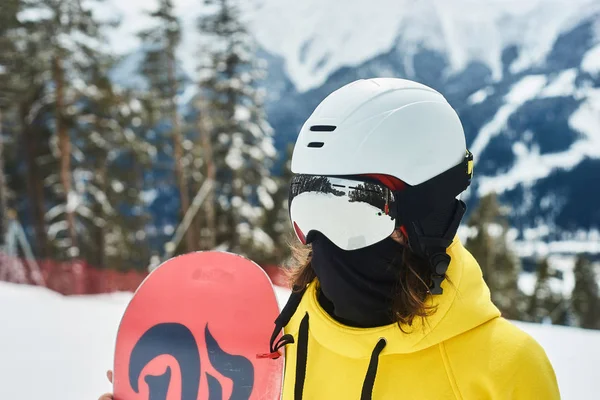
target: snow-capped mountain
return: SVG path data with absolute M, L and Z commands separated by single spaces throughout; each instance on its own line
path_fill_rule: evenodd
M 257 39 L 266 50 L 285 59 L 285 72 L 298 91 L 285 93 L 269 110 L 281 144 L 293 139 L 301 123 L 323 97 L 336 88 L 357 78 L 376 76 L 406 77 L 429 85 L 441 91 L 458 111 L 464 124 L 469 146 L 477 158 L 476 181 L 469 195 L 482 195 L 492 191 L 500 193 L 506 204 L 512 207 L 513 223 L 518 230 L 520 240 L 528 242 L 524 252 L 598 251 L 600 216 L 600 188 L 596 181 L 600 173 L 600 2 L 584 0 L 570 1 L 405 1 L 377 0 L 369 2 L 368 9 L 359 1 L 344 2 L 344 8 L 334 1 L 295 2 L 265 1 L 251 12 Z M 530 246 L 537 241 L 552 243 L 548 248 Z
M 469 146 L 476 158 L 476 179 L 468 194 L 469 200 L 492 191 L 500 193 L 504 202 L 512 207 L 512 220 L 524 253 L 589 251 L 600 253 L 600 4 L 597 0 L 389 0 L 302 0 L 245 0 L 241 3 L 250 28 L 270 66 L 267 81 L 269 118 L 276 131 L 276 145 L 281 150 L 294 139 L 302 123 L 328 93 L 355 79 L 379 76 L 405 77 L 429 85 L 443 93 L 459 113 L 464 125 Z M 186 29 L 180 55 L 184 67 L 193 77 L 194 59 L 200 40 L 193 29 L 195 17 L 202 11 L 198 1 L 178 0 L 178 6 Z M 110 35 L 121 51 L 132 51 L 131 28 L 142 24 L 136 16 L 141 8 L 148 9 L 152 5 L 112 1 L 125 17 L 123 27 Z
M 286 70 L 299 91 L 305 91 L 322 85 L 340 68 L 357 66 L 393 49 L 400 50 L 400 61 L 408 75 L 415 70 L 415 56 L 426 49 L 443 54 L 448 65 L 443 75 L 460 74 L 471 62 L 480 62 L 490 69 L 495 80 L 502 77 L 505 62 L 502 57 L 505 50 L 513 45 L 519 48 L 518 54 L 510 63 L 510 71 L 514 73 L 524 70 L 534 64 L 544 61 L 560 34 L 571 29 L 600 9 L 600 3 L 593 0 L 397 0 L 346 1 L 332 0 L 305 0 L 300 2 L 288 0 L 248 0 L 241 2 L 245 7 L 251 27 L 261 45 L 269 52 L 283 57 L 286 61 Z

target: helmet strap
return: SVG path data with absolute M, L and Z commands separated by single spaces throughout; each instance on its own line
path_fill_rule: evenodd
M 470 186 L 473 174 L 472 161 L 473 163 L 473 155 L 468 150 L 460 163 L 444 172 L 420 184 L 413 186 L 408 186 L 398 191 L 394 191 L 396 201 L 395 214 L 393 215 L 400 224 L 404 224 L 408 221 L 415 220 L 420 220 L 435 212 L 440 208 L 440 204 L 449 203 Z

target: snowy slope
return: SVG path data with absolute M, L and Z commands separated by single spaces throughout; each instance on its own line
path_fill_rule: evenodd
M 0 331 L 0 375 L 3 379 L 0 388 L 0 399 L 23 400 L 39 399 L 52 400 L 71 400 L 94 399 L 111 388 L 105 377 L 105 372 L 111 365 L 115 334 L 121 316 L 131 296 L 127 292 L 108 295 L 66 298 L 42 288 L 22 286 L 0 282 L 0 319 L 2 323 Z M 535 337 L 545 349 L 556 370 L 563 400 L 589 398 L 600 358 L 600 332 L 569 328 L 517 323 L 520 327 Z M 286 290 L 277 290 L 280 303 L 284 303 L 288 294 Z
M 97 399 L 100 394 L 110 389 L 105 377 L 105 370 L 110 367 L 114 349 L 114 333 L 122 313 L 131 295 L 117 294 L 107 296 L 93 296 L 82 298 L 66 298 L 44 289 L 36 287 L 19 286 L 0 282 L 0 373 L 2 377 L 0 387 L 0 399 L 26 400 L 41 399 L 56 400 Z
M 564 151 L 541 154 L 539 146 L 527 146 L 527 142 L 520 140 L 516 141 L 512 144 L 516 160 L 511 168 L 503 174 L 482 179 L 479 186 L 479 196 L 492 192 L 501 193 L 513 189 L 521 184 L 530 185 L 540 179 L 546 177 L 554 170 L 571 170 L 586 158 L 600 158 L 600 113 L 600 89 L 587 87 L 581 88 L 574 87 L 575 72 L 572 68 L 563 72 L 550 83 L 544 75 L 529 75 L 514 85 L 510 92 L 506 97 L 506 102 L 498 111 L 492 120 L 481 129 L 471 147 L 474 154 L 482 154 L 493 136 L 502 133 L 502 128 L 506 127 L 507 119 L 525 102 L 538 98 L 558 97 L 567 94 L 573 94 L 578 98 L 584 100 L 576 111 L 569 117 L 568 124 L 576 131 L 580 133 L 580 138 Z

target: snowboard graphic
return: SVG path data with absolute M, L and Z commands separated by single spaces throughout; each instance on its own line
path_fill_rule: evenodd
M 258 358 L 257 354 L 269 353 L 269 341 L 279 310 L 272 285 L 266 273 L 255 263 L 235 254 L 213 251 L 192 253 L 171 259 L 154 270 L 137 289 L 122 318 L 117 335 L 114 366 L 114 400 L 268 400 L 280 398 L 283 370 L 283 359 Z

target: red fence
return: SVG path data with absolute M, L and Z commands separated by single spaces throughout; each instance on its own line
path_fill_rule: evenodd
M 84 262 L 79 261 L 58 263 L 50 261 L 42 263 L 41 268 L 45 277 L 45 286 L 51 289 L 66 295 L 79 294 L 92 294 L 105 293 L 119 291 L 135 291 L 139 285 L 147 275 L 147 272 L 135 271 L 122 272 L 110 269 L 97 269 Z
M 110 269 L 98 269 L 82 261 L 59 262 L 52 260 L 37 260 L 41 275 L 41 277 L 27 260 L 10 257 L 0 252 L 0 280 L 16 283 L 42 285 L 64 295 L 74 295 L 108 293 L 118 291 L 134 292 L 147 275 L 147 272 L 135 271 L 122 272 Z M 287 279 L 281 268 L 274 266 L 263 267 L 275 285 L 287 286 Z
M 109 269 L 97 269 L 82 261 L 77 260 L 66 262 L 62 262 L 51 260 L 35 260 L 39 268 L 39 273 L 31 263 L 24 259 L 10 257 L 0 252 L 0 280 L 16 283 L 40 285 L 65 295 L 97 294 L 118 291 L 134 291 L 146 276 L 146 272 L 135 271 L 121 272 Z

